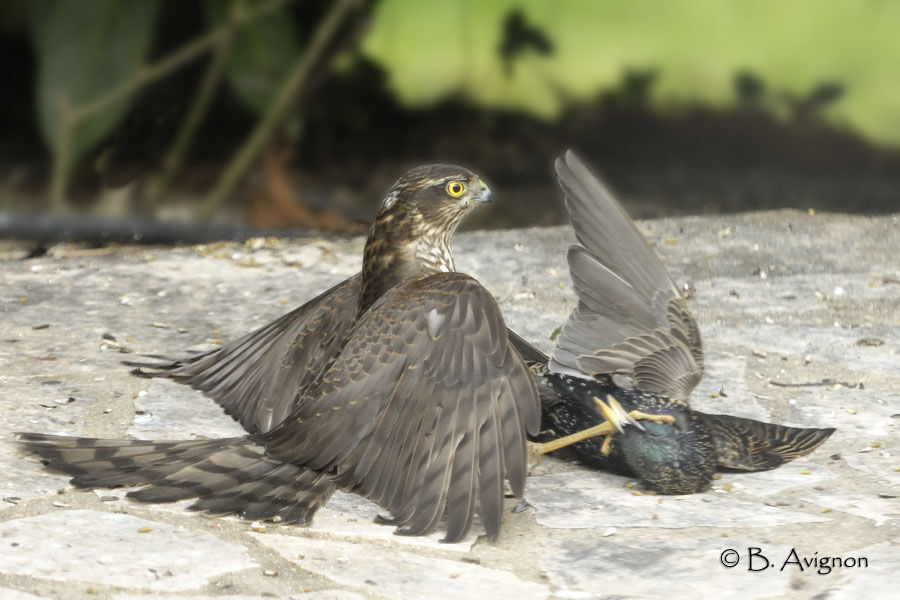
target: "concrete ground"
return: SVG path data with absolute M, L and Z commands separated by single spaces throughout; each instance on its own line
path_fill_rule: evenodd
M 513 514 L 510 500 L 498 544 L 479 537 L 480 524 L 464 542 L 445 546 L 436 539 L 393 537 L 391 528 L 372 523 L 377 507 L 352 495 L 340 494 L 317 514 L 312 527 L 266 524 L 194 514 L 177 505 L 141 505 L 124 500 L 122 490 L 74 491 L 64 477 L 46 473 L 35 460 L 17 455 L 11 432 L 23 430 L 103 437 L 175 438 L 235 435 L 241 430 L 208 399 L 175 383 L 134 378 L 119 362 L 141 353 L 173 353 L 218 343 L 263 324 L 359 269 L 362 242 L 314 239 L 168 248 L 127 247 L 95 250 L 58 246 L 41 258 L 23 259 L 27 247 L 8 243 L 0 248 L 0 571 L 0 598 L 228 599 L 443 598 L 633 598 L 665 597 L 766 598 L 883 598 L 900 577 L 900 215 L 873 218 L 783 211 L 649 221 L 640 224 L 678 283 L 690 281 L 697 289 L 691 305 L 704 335 L 707 372 L 692 401 L 702 409 L 803 426 L 837 427 L 837 432 L 810 456 L 768 473 L 724 473 L 707 493 L 666 498 L 642 493 L 630 480 L 548 458 L 533 468 L 526 492 L 532 509 Z M 563 256 L 571 230 L 560 228 L 460 234 L 456 240 L 458 268 L 477 277 L 498 297 L 508 324 L 548 351 L 551 332 L 563 322 L 574 300 Z

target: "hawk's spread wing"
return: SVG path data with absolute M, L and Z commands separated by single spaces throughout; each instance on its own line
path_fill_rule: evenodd
M 630 376 L 638 389 L 676 398 L 686 398 L 702 377 L 703 353 L 699 330 L 683 299 L 654 251 L 609 191 L 571 151 L 556 162 L 557 173 L 578 243 L 569 248 L 568 261 L 578 303 L 558 337 L 550 364 L 551 370 L 584 376 L 615 373 Z
M 432 530 L 443 513 L 447 518 L 447 541 L 456 541 L 469 530 L 478 496 L 482 521 L 491 540 L 499 533 L 505 478 L 516 495 L 522 495 L 526 472 L 525 431 L 535 434 L 540 424 L 536 387 L 525 364 L 508 341 L 507 331 L 496 301 L 475 280 L 463 274 L 449 273 L 406 282 L 386 293 L 354 326 L 346 346 L 314 391 L 283 424 L 265 436 L 268 454 L 279 459 L 330 472 L 339 485 L 368 497 L 390 511 L 403 533 L 419 534 Z
M 261 328 L 218 348 L 197 355 L 174 359 L 161 363 L 125 363 L 137 367 L 135 374 L 150 377 L 166 377 L 187 384 L 205 393 L 219 404 L 250 433 L 265 432 L 280 424 L 293 410 L 297 393 L 317 378 L 334 358 L 354 320 L 360 288 L 360 278 L 358 274 L 333 287 L 307 303 Z

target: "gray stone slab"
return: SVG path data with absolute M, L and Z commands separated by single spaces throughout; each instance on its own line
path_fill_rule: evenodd
M 525 599 L 541 599 L 550 597 L 550 591 L 545 585 L 525 580 L 506 570 L 485 567 L 469 563 L 411 552 L 390 546 L 378 546 L 377 550 L 348 542 L 325 540 L 314 540 L 303 537 L 256 534 L 256 539 L 299 567 L 324 576 L 340 584 L 354 587 L 382 597 L 395 598 L 426 598 L 456 600 L 460 598 L 484 598 L 501 597 Z
M 36 461 L 24 458 L 19 455 L 12 440 L 8 437 L 0 441 L 0 463 L 5 466 L 4 476 L 0 481 L 0 512 L 13 508 L 21 503 L 31 499 L 55 495 L 57 490 L 68 488 L 68 478 L 37 469 L 40 465 Z
M 860 494 L 830 491 L 822 491 L 804 495 L 803 499 L 807 501 L 834 511 L 844 512 L 873 521 L 875 527 L 880 527 L 885 524 L 889 524 L 896 528 L 900 529 L 900 502 L 895 494 L 884 498 Z
M 722 473 L 720 479 L 713 483 L 713 492 L 723 492 L 727 490 L 732 496 L 744 496 L 762 498 L 781 497 L 788 490 L 796 490 L 805 491 L 815 488 L 832 486 L 839 475 L 826 466 L 820 465 L 808 459 L 801 458 L 773 470 L 751 473 Z
M 423 580 L 450 594 L 458 580 L 479 581 L 499 578 L 485 590 L 494 596 L 529 595 L 567 598 L 707 596 L 784 597 L 877 597 L 900 567 L 897 497 L 900 493 L 900 284 L 900 219 L 896 216 L 860 217 L 783 212 L 683 218 L 639 223 L 678 283 L 692 281 L 698 293 L 690 303 L 704 335 L 706 374 L 691 400 L 696 408 L 800 426 L 838 427 L 837 432 L 811 456 L 767 473 L 725 473 L 708 492 L 690 497 L 633 496 L 626 478 L 589 471 L 548 457 L 534 469 L 525 493 L 536 509 L 513 514 L 509 501 L 499 542 L 487 544 L 477 526 L 462 544 L 439 544 L 440 531 L 427 538 L 402 538 L 372 521 L 378 507 L 353 495 L 339 494 L 315 517 L 312 527 L 250 523 L 233 517 L 209 518 L 185 511 L 184 504 L 144 505 L 120 499 L 126 489 L 82 494 L 15 451 L 11 432 L 24 430 L 99 437 L 184 438 L 239 435 L 242 430 L 213 403 L 181 385 L 132 377 L 119 362 L 142 353 L 178 354 L 244 335 L 358 270 L 363 240 L 302 240 L 180 248 L 121 248 L 88 250 L 59 245 L 37 260 L 0 259 L 0 524 L 0 561 L 9 560 L 8 532 L 18 532 L 29 549 L 46 549 L 67 541 L 94 554 L 67 551 L 88 561 L 113 552 L 136 564 L 134 573 L 122 566 L 123 585 L 92 582 L 59 570 L 57 578 L 0 568 L 0 592 L 67 599 L 84 597 L 90 586 L 98 597 L 255 597 L 341 598 L 416 597 Z M 545 351 L 552 349 L 551 332 L 564 322 L 575 301 L 564 260 L 570 228 L 461 233 L 456 240 L 457 266 L 478 278 L 497 298 L 507 323 Z M 806 557 L 871 554 L 868 568 L 836 569 L 825 576 L 791 566 L 763 574 L 719 565 L 718 553 L 728 545 L 746 557 L 749 547 L 759 547 L 781 565 L 792 547 Z M 162 549 L 185 570 L 184 589 L 151 588 L 141 568 L 153 567 L 162 547 L 150 543 L 154 532 L 169 541 Z M 181 555 L 177 533 L 204 553 Z M 647 548 L 658 550 L 659 570 L 645 563 Z M 61 519 L 73 509 L 89 510 L 90 519 Z M 138 534 L 130 523 L 149 523 L 152 533 Z M 46 559 L 36 550 L 28 570 Z M 206 571 L 222 566 L 228 571 L 220 577 Z M 350 572 L 340 557 L 354 557 Z
M 294 594 L 290 596 L 290 600 L 365 600 L 366 596 L 344 590 L 323 590 L 321 591 L 310 592 L 303 594 Z
M 117 594 L 113 596 L 114 600 L 182 600 L 186 597 L 183 595 L 136 594 L 127 593 L 125 594 Z M 227 596 L 227 600 L 262 600 L 269 599 L 273 596 L 255 595 L 242 595 L 231 595 Z M 222 596 L 202 595 L 191 595 L 192 600 L 221 600 Z M 310 595 L 309 600 L 313 600 L 315 596 Z M 309 596 L 303 595 L 304 600 Z
M 760 504 L 756 502 L 738 499 L 732 493 L 718 493 L 721 488 L 708 492 L 683 496 L 634 495 L 631 490 L 622 487 L 623 479 L 612 475 L 577 470 L 571 472 L 530 478 L 527 499 L 534 507 L 537 524 L 547 527 L 569 529 L 618 527 L 679 528 L 700 527 L 722 527 L 733 528 L 737 522 L 743 527 L 768 527 L 796 523 L 809 523 L 828 520 L 821 515 L 807 514 Z
M 703 545 L 690 541 L 670 541 L 655 539 L 640 541 L 621 541 L 613 537 L 590 538 L 571 541 L 546 543 L 541 565 L 559 597 L 586 600 L 606 598 L 708 598 L 713 596 L 717 599 L 749 599 L 791 596 L 791 572 L 748 572 L 748 548 L 760 545 L 748 540 L 732 539 L 704 540 Z M 790 550 L 788 546 L 767 546 L 762 554 L 771 558 L 787 556 Z M 727 554 L 726 560 L 739 559 L 738 565 L 729 569 L 721 565 L 721 554 L 733 549 L 737 555 Z M 762 559 L 756 558 L 752 568 L 762 568 Z
M 43 600 L 42 597 L 10 588 L 0 587 L 0 598 L 7 600 Z
M 288 596 L 289 600 L 365 600 L 367 597 L 350 591 L 336 589 L 334 590 L 324 590 L 301 592 Z M 272 594 L 264 595 L 246 595 L 242 594 L 225 596 L 219 595 L 190 595 L 191 600 L 221 600 L 225 598 L 229 600 L 270 600 L 273 596 Z M 157 595 L 132 594 L 118 594 L 113 596 L 113 600 L 184 600 L 185 595 Z M 30 600 L 23 596 L 23 600 Z
M 479 533 L 480 521 L 475 523 L 472 531 L 459 542 L 450 544 L 439 542 L 444 533 L 438 531 L 426 536 L 403 536 L 394 534 L 394 527 L 373 522 L 376 516 L 385 512 L 372 502 L 353 494 L 342 492 L 336 492 L 326 505 L 316 513 L 312 523 L 308 528 L 308 532 L 340 537 L 346 540 L 363 540 L 367 542 L 390 542 L 410 549 L 423 548 L 450 552 L 467 553 L 475 542 Z
M 443 533 L 439 530 L 425 536 L 402 536 L 394 534 L 395 527 L 375 522 L 375 516 L 386 513 L 372 502 L 357 495 L 338 491 L 315 515 L 311 524 L 305 526 L 248 521 L 235 516 L 216 516 L 216 520 L 226 520 L 246 531 L 262 531 L 273 533 L 284 531 L 302 531 L 314 536 L 318 535 L 361 543 L 380 542 L 389 542 L 412 549 L 423 549 L 427 548 L 449 552 L 468 553 L 478 537 L 480 522 L 477 518 L 472 531 L 459 542 L 450 544 L 442 543 Z M 173 514 L 185 514 L 188 508 L 195 501 L 191 499 L 163 504 L 138 504 L 143 511 Z M 94 494 L 105 502 L 111 502 L 114 497 L 120 506 L 136 505 L 124 497 L 129 490 L 138 488 L 95 490 Z
M 135 413 L 132 425 L 127 429 L 127 435 L 139 439 L 185 439 L 227 437 L 238 437 L 246 434 L 242 427 L 222 410 L 214 401 L 204 397 L 200 392 L 168 380 L 150 379 L 145 381 L 145 387 L 138 392 L 134 401 Z
M 900 581 L 896 567 L 897 558 L 900 553 L 900 539 L 892 542 L 886 542 L 863 547 L 841 555 L 840 567 L 834 560 L 826 561 L 826 565 L 832 567 L 829 572 L 825 566 L 820 570 L 829 576 L 835 574 L 835 581 L 830 582 L 827 598 L 831 600 L 854 600 L 862 598 L 888 598 L 896 594 L 896 588 Z M 821 568 L 816 568 L 817 573 Z
M 866 447 L 856 453 L 845 455 L 844 459 L 848 465 L 857 470 L 865 472 L 889 483 L 893 489 L 900 489 L 900 446 L 895 444 L 888 449 L 877 449 Z
M 0 558 L 0 572 L 61 581 L 77 581 L 156 591 L 181 591 L 202 588 L 212 577 L 256 566 L 244 548 L 221 540 L 208 533 L 125 515 L 83 510 L 66 510 L 11 520 L 0 524 L 0 538 L 5 543 Z

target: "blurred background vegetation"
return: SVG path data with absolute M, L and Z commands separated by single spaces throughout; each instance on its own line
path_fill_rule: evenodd
M 0 13 L 0 233 L 9 236 L 29 223 L 98 222 L 243 224 L 251 227 L 359 231 L 392 181 L 407 167 L 431 161 L 458 162 L 485 176 L 499 200 L 475 225 L 512 226 L 559 223 L 565 218 L 552 178 L 552 159 L 568 146 L 577 149 L 604 174 L 637 216 L 793 207 L 856 212 L 900 211 L 900 35 L 900 3 L 883 0 L 790 1 L 652 0 L 377 0 L 3 0 Z

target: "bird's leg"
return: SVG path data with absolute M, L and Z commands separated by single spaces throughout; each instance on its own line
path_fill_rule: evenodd
M 611 439 L 615 432 L 615 426 L 608 420 L 602 423 L 586 429 L 539 445 L 536 451 L 540 454 L 545 454 L 584 440 L 593 437 L 601 435 L 607 436 L 604 441 L 604 446 L 606 445 L 606 441 Z
M 671 424 L 675 422 L 675 418 L 670 415 L 650 414 L 635 410 L 627 413 L 618 401 L 612 395 L 607 395 L 607 403 L 595 396 L 593 400 L 598 409 L 606 419 L 603 423 L 540 445 L 537 453 L 544 454 L 599 435 L 605 436 L 600 450 L 602 455 L 606 456 L 610 453 L 613 436 L 618 432 L 622 432 L 625 425 L 632 425 L 643 431 L 644 429 L 637 420 L 648 420 L 656 423 Z

